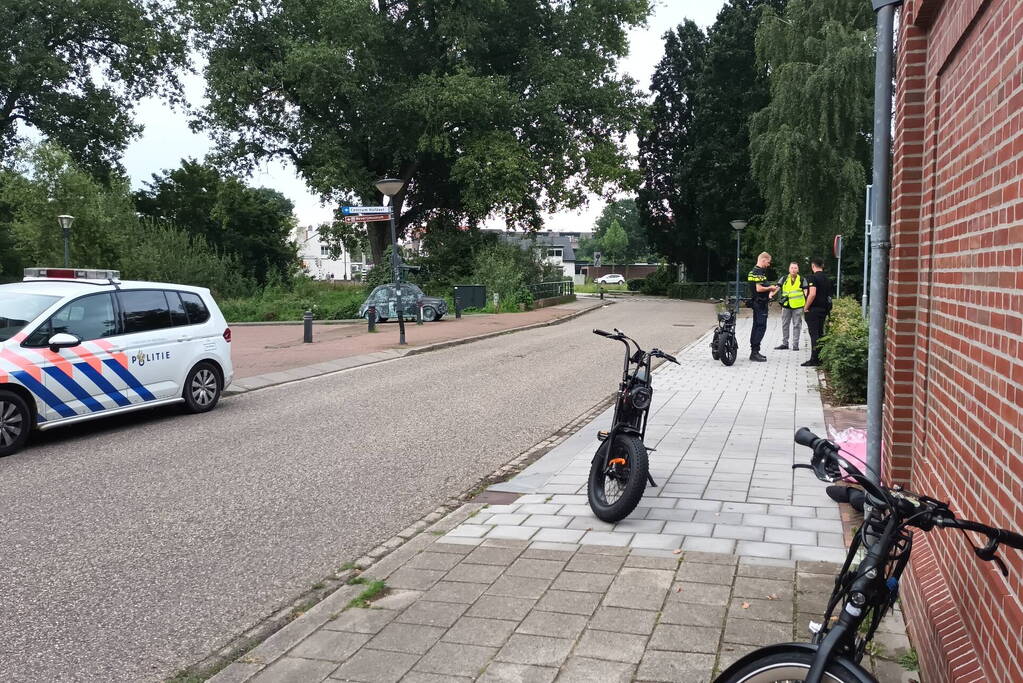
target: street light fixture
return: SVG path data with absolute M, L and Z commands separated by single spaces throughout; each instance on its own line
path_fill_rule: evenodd
M 406 345 L 406 340 L 403 313 L 402 286 L 401 288 L 402 272 L 396 237 L 394 196 L 400 192 L 405 184 L 402 179 L 386 178 L 376 182 L 375 187 L 390 200 L 390 233 L 392 254 L 391 259 L 392 273 L 396 287 L 397 305 L 396 313 L 399 325 L 399 345 Z
M 735 231 L 737 244 L 736 257 L 736 275 L 735 286 L 736 310 L 738 310 L 739 288 L 740 264 L 740 252 L 741 236 L 742 232 L 748 225 L 747 221 L 738 219 L 730 222 L 731 227 Z
M 70 266 L 69 257 L 69 241 L 70 239 L 71 227 L 74 221 L 74 217 L 70 215 L 59 215 L 57 218 L 58 223 L 63 232 L 64 248 L 64 267 L 67 268 Z

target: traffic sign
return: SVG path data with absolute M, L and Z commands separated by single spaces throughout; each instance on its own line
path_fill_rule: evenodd
M 346 223 L 380 222 L 389 220 L 390 216 L 385 214 L 370 214 L 368 215 L 349 215 L 343 216 L 343 221 Z
M 386 206 L 343 206 L 341 209 L 343 216 L 378 214 L 390 214 L 390 207 Z

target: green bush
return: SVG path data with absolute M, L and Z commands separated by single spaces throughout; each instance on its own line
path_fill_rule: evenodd
M 314 319 L 321 320 L 351 319 L 357 317 L 359 308 L 367 296 L 367 289 L 360 285 L 342 285 L 313 281 L 306 278 L 300 278 L 291 283 L 282 283 L 278 280 L 272 280 L 256 294 L 250 297 L 227 299 L 218 302 L 228 322 L 298 321 L 306 310 L 312 310 Z
M 842 404 L 861 404 L 866 401 L 868 344 L 868 326 L 862 316 L 860 304 L 851 298 L 835 299 L 825 335 L 820 340 L 821 347 L 820 358 L 830 387 L 833 393 L 833 400 Z
M 645 278 L 635 278 L 627 281 L 627 287 L 629 291 L 640 291 L 645 283 Z
M 643 294 L 654 295 L 665 295 L 670 285 L 676 283 L 677 279 L 677 270 L 670 266 L 662 264 L 654 273 L 647 276 L 644 281 L 640 289 Z

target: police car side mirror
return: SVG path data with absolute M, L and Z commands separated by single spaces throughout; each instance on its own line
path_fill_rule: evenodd
M 57 333 L 50 337 L 48 341 L 50 351 L 55 352 L 61 349 L 74 347 L 80 344 L 81 340 L 73 335 L 66 333 Z

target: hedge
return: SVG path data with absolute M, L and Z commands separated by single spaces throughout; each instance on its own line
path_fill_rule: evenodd
M 862 404 L 866 402 L 867 385 L 868 325 L 862 316 L 860 303 L 851 298 L 841 298 L 834 301 L 826 332 L 819 342 L 821 346 L 820 357 L 828 382 L 833 394 L 832 399 L 839 404 Z
M 683 299 L 723 299 L 730 290 L 734 288 L 734 282 L 677 282 L 669 285 L 667 289 L 667 295 L 672 298 Z

